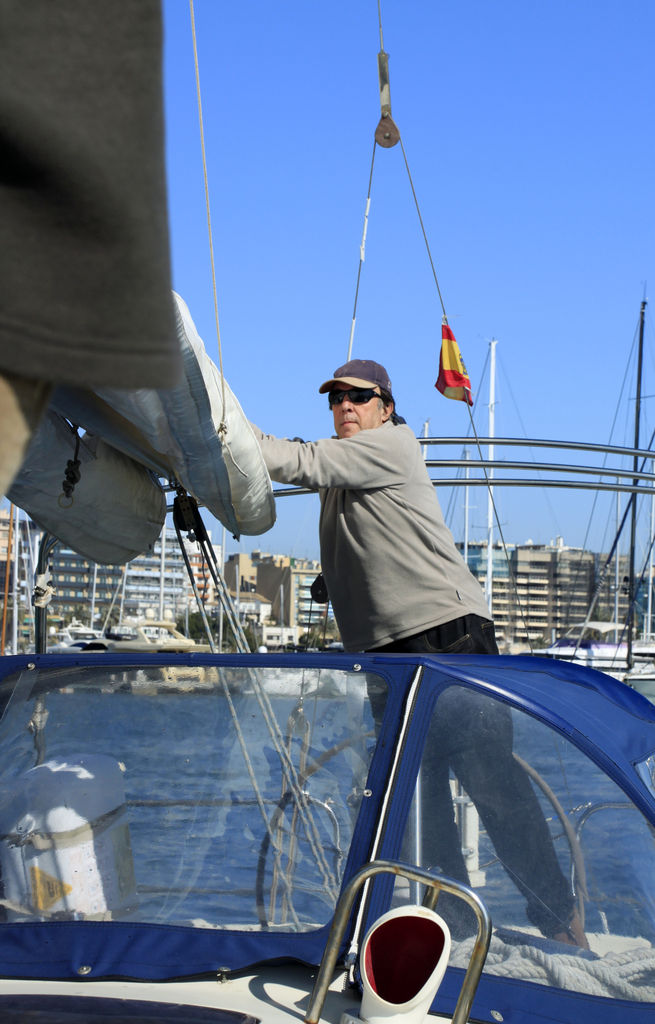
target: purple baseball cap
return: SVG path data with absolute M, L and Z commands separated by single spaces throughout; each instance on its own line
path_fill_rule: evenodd
M 325 393 L 331 391 L 336 383 L 344 383 L 352 386 L 365 388 L 378 386 L 390 395 L 392 391 L 391 381 L 385 368 L 380 364 L 371 360 L 364 360 L 354 359 L 335 369 L 333 377 L 323 383 L 319 389 L 319 393 Z

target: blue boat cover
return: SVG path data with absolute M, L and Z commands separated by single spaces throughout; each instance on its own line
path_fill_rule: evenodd
M 626 903 L 641 902 L 640 916 L 616 923 L 616 932 L 640 936 L 641 976 L 610 992 L 593 989 L 598 952 L 565 947 L 567 965 L 590 972 L 590 989 L 551 978 L 527 979 L 510 974 L 513 953 L 530 942 L 535 958 L 564 953 L 542 922 L 527 916 L 515 887 L 489 862 L 475 868 L 487 876 L 479 895 L 490 899 L 496 932 L 474 1007 L 474 1019 L 490 1020 L 493 1010 L 507 1021 L 646 1021 L 655 1012 L 655 914 L 653 908 L 655 801 L 650 771 L 655 750 L 655 708 L 643 697 L 604 674 L 555 661 L 525 657 L 370 655 L 125 655 L 83 654 L 4 657 L 0 663 L 0 865 L 4 922 L 0 923 L 0 972 L 4 977 L 89 980 L 118 977 L 160 980 L 238 970 L 267 961 L 320 962 L 340 890 L 375 850 L 377 858 L 409 860 L 410 807 L 419 768 L 428 771 L 432 721 L 449 706 L 482 700 L 513 719 L 514 757 L 534 755 L 543 776 L 569 758 L 564 816 L 575 820 L 580 850 L 602 821 L 606 845 L 619 847 L 625 832 L 643 868 L 643 899 L 630 891 Z M 434 1007 L 452 1013 L 464 970 L 455 956 Z M 369 924 L 390 906 L 392 884 L 375 884 L 364 914 Z M 593 882 L 601 862 L 587 870 L 588 930 L 592 930 Z M 597 780 L 598 793 L 582 797 L 576 790 L 583 778 Z M 628 832 L 619 824 L 607 844 L 613 814 L 630 816 Z M 510 969 L 494 968 L 493 949 L 502 950 Z M 396 765 L 396 741 L 403 721 L 407 730 Z

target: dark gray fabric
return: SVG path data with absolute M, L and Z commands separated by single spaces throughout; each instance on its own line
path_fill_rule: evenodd
M 0 368 L 20 375 L 87 386 L 166 387 L 178 379 L 179 363 L 170 280 L 163 140 L 161 13 L 159 0 L 110 0 L 0 0 Z

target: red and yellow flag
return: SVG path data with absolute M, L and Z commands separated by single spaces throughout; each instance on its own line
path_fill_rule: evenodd
M 473 405 L 473 400 L 470 380 L 454 335 L 447 323 L 442 323 L 442 343 L 440 357 L 438 378 L 435 385 L 436 389 L 446 397 L 457 400 L 466 401 L 469 405 Z

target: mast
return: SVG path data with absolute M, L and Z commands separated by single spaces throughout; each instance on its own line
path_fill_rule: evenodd
M 92 580 L 90 616 L 90 628 L 93 629 L 96 615 L 95 611 L 97 580 L 97 563 L 93 562 L 93 567 Z
M 464 561 L 468 567 L 468 550 L 469 528 L 469 488 L 468 483 L 465 487 L 464 523 Z M 464 459 L 468 462 L 470 455 L 469 448 L 464 448 Z M 465 467 L 465 479 L 468 481 L 470 474 L 469 466 Z
M 615 625 L 614 634 L 614 641 L 618 647 L 620 633 L 619 624 L 619 606 L 620 584 L 620 565 L 619 548 L 617 544 L 615 556 L 614 604 L 614 621 Z M 619 492 L 616 493 L 616 535 L 619 536 L 621 516 L 620 499 L 621 497 Z
M 160 576 L 159 599 L 159 618 L 161 622 L 164 618 L 164 604 L 165 582 L 166 556 L 166 523 L 165 521 L 161 532 L 160 545 Z
M 649 539 L 649 556 L 648 579 L 647 614 L 644 624 L 643 635 L 644 640 L 650 639 L 652 632 L 652 608 L 653 586 L 653 567 L 654 563 L 653 552 L 653 539 L 655 535 L 655 495 L 651 495 Z M 655 460 L 652 461 L 652 471 L 655 470 Z
M 20 611 L 19 602 L 19 513 L 19 508 L 17 504 L 14 508 L 14 531 L 12 560 L 13 564 L 12 585 L 12 633 L 11 650 L 12 654 L 18 653 L 18 624 Z
M 219 652 L 223 653 L 224 621 L 224 609 L 223 602 L 219 600 L 220 608 L 218 630 L 218 648 Z M 222 528 L 221 553 L 221 578 L 225 579 L 225 563 L 226 541 L 226 529 L 224 525 Z
M 493 532 L 494 514 L 493 491 L 491 484 L 493 477 L 493 469 L 491 465 L 488 472 L 489 481 L 488 492 L 487 537 L 487 566 L 485 584 L 485 598 L 489 607 L 490 613 L 493 617 L 492 601 L 493 583 Z M 493 438 L 495 433 L 495 357 L 496 339 L 492 339 L 490 343 L 490 381 L 489 404 L 489 438 Z M 488 462 L 492 464 L 494 457 L 494 444 L 489 444 L 488 449 Z
M 633 640 L 632 636 L 633 628 L 635 593 L 634 564 L 636 529 L 636 517 L 637 495 L 634 491 L 631 512 L 631 528 L 630 537 L 628 594 L 629 602 L 627 624 L 627 671 L 631 670 L 633 666 Z M 643 346 L 646 300 L 641 301 L 640 311 L 637 378 L 635 409 L 635 426 L 634 447 L 636 451 L 639 447 L 641 391 L 643 359 Z M 633 471 L 636 475 L 638 471 L 638 457 L 635 453 L 633 460 Z M 635 475 L 633 484 L 636 489 L 639 482 Z

